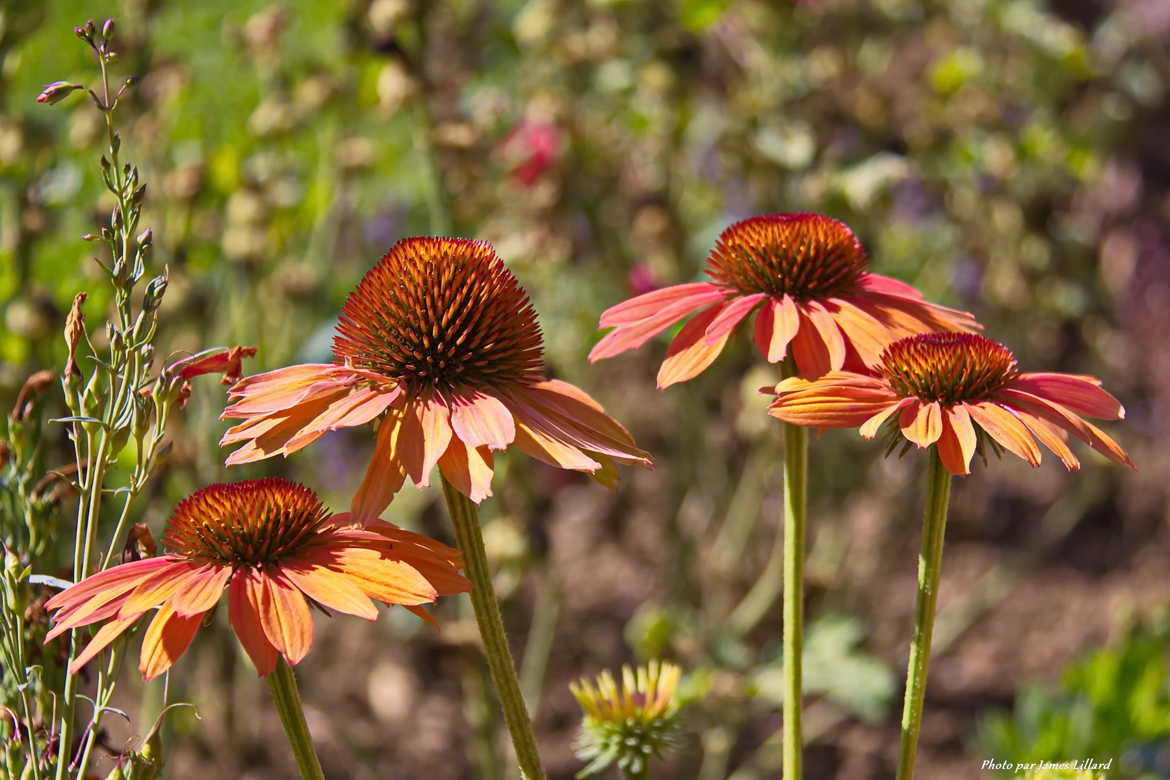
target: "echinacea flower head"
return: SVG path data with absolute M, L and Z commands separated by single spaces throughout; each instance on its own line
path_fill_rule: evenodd
M 144 634 L 139 669 L 146 680 L 165 672 L 184 653 L 205 618 L 227 591 L 230 624 L 262 677 L 272 672 L 280 655 L 292 666 L 305 658 L 314 636 L 310 604 L 374 620 L 379 615 L 374 601 L 401 605 L 428 621 L 433 619 L 421 608 L 439 596 L 469 591 L 470 583 L 457 571 L 463 564 L 458 550 L 378 520 L 359 528 L 344 514 L 332 515 L 310 489 L 280 478 L 208 486 L 178 504 L 161 539 L 166 553 L 106 569 L 57 594 L 46 604 L 55 622 L 46 642 L 68 630 L 104 621 L 69 670 L 74 673 L 148 612 L 157 609 Z
M 597 402 L 574 385 L 545 378 L 541 331 L 527 293 L 487 242 L 460 239 L 419 237 L 400 240 L 360 282 L 345 303 L 334 340 L 334 363 L 291 366 L 244 379 L 228 391 L 234 400 L 222 417 L 243 420 L 227 431 L 220 445 L 244 444 L 226 459 L 229 465 L 295 452 L 332 430 L 379 421 L 374 455 L 352 505 L 357 521 L 376 517 L 409 476 L 416 485 L 427 486 L 435 466 L 461 492 L 478 502 L 490 495 L 494 452 L 512 445 L 553 466 L 591 473 L 600 481 L 612 481 L 615 462 L 649 466 L 651 461 L 622 426 L 608 416 Z
M 696 377 L 718 357 L 735 327 L 751 313 L 756 312 L 754 333 L 757 349 L 772 364 L 791 354 L 801 377 L 814 378 L 847 366 L 875 366 L 885 345 L 911 334 L 934 331 L 972 331 L 981 328 L 970 314 L 927 302 L 912 286 L 868 271 L 868 256 L 848 225 L 820 214 L 767 214 L 737 222 L 723 231 L 707 260 L 708 282 L 682 284 L 643 294 L 610 308 L 600 317 L 600 328 L 614 328 L 590 351 L 590 361 L 611 357 L 636 347 L 694 313 L 672 341 L 658 375 L 659 389 Z
M 902 437 L 921 448 L 936 445 L 943 464 L 951 474 L 966 476 L 982 435 L 1036 467 L 1042 459 L 1038 439 L 1072 471 L 1081 465 L 1066 443 L 1070 433 L 1110 459 L 1132 468 L 1132 461 L 1113 439 L 1081 416 L 1110 420 L 1124 419 L 1124 408 L 1095 377 L 1056 373 L 1021 373 L 1014 355 L 1005 346 L 978 334 L 942 332 L 907 337 L 887 346 L 872 373 L 834 371 L 812 380 L 793 376 L 764 391 L 776 395 L 768 413 L 786 422 L 823 429 L 858 427 L 862 435 L 872 439 L 887 422 L 896 425 Z
M 632 669 L 628 666 L 623 667 L 621 687 L 607 669 L 593 681 L 584 678 L 569 687 L 586 715 L 576 747 L 578 757 L 591 763 L 577 775 L 583 777 L 600 772 L 616 761 L 627 776 L 642 776 L 649 758 L 658 757 L 673 744 L 677 736 L 679 704 L 675 697 L 682 670 L 675 664 L 653 661 L 647 665 Z

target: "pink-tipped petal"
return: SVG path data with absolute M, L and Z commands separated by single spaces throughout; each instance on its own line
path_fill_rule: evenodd
M 815 328 L 828 353 L 829 369 L 834 371 L 842 369 L 846 354 L 846 345 L 841 331 L 831 313 L 818 301 L 813 300 L 809 302 L 805 310 L 809 320 Z
M 830 352 L 818 330 L 813 324 L 807 312 L 801 311 L 800 324 L 790 344 L 793 356 L 801 376 L 810 379 L 818 378 L 833 370 Z
M 1057 373 L 1027 373 L 1020 376 L 1010 383 L 1008 387 L 1047 399 L 1077 413 L 1100 419 L 1115 420 L 1124 419 L 1125 410 L 1119 400 L 1099 386 L 1099 382 L 1090 378 Z
M 670 286 L 637 296 L 614 306 L 604 312 L 599 319 L 599 327 L 603 328 L 627 326 L 657 315 L 669 306 L 676 306 L 681 303 L 687 304 L 695 300 L 702 301 L 688 311 L 711 302 L 720 300 L 724 293 L 709 282 L 697 282 Z
M 726 339 L 743 318 L 747 316 L 759 303 L 767 297 L 763 292 L 732 299 L 722 307 L 717 316 L 713 318 L 706 328 L 704 335 L 704 341 L 710 345 L 714 345 Z
M 486 446 L 494 450 L 502 450 L 514 441 L 516 434 L 515 422 L 511 412 L 497 397 L 478 392 L 474 392 L 455 399 L 452 404 L 451 423 L 455 433 L 466 445 L 473 447 Z
M 726 333 L 713 343 L 709 343 L 703 338 L 708 326 L 720 315 L 721 307 L 714 307 L 691 319 L 680 331 L 670 345 L 657 376 L 657 389 L 662 390 L 676 383 L 688 380 L 699 374 L 715 360 L 723 349 L 728 337 Z
M 892 416 L 911 404 L 915 403 L 915 400 L 911 398 L 905 398 L 895 402 L 891 403 L 880 411 L 867 419 L 859 428 L 860 435 L 867 439 L 871 439 L 875 437 L 881 426 Z
M 440 399 L 434 397 L 427 400 L 419 400 L 407 405 L 397 439 L 397 451 L 400 462 L 414 483 L 421 487 L 429 486 L 431 472 L 446 449 L 453 436 L 447 407 Z

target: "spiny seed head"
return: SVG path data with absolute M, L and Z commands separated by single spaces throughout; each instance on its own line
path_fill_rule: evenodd
M 413 393 L 457 391 L 461 389 L 500 388 L 539 380 L 543 375 L 542 337 L 536 314 L 524 289 L 487 242 L 462 239 L 419 237 L 400 240 L 360 282 L 345 303 L 334 340 L 334 359 L 399 380 Z
M 801 301 L 844 293 L 852 289 L 866 272 L 868 258 L 858 239 L 849 227 L 838 220 L 819 214 L 797 213 L 756 216 L 736 223 L 723 231 L 708 258 L 707 273 L 716 283 L 742 294 L 766 293 L 777 298 L 786 294 Z
M 195 492 L 178 504 L 168 523 L 161 541 L 168 550 L 194 560 L 236 567 L 260 567 L 278 562 L 281 557 L 294 553 L 314 541 L 320 526 L 331 515 L 316 494 L 302 485 L 278 477 L 225 484 L 215 484 Z
M 1013 353 L 1001 344 L 985 337 L 970 333 L 936 332 L 904 338 L 889 345 L 882 354 L 880 371 L 897 393 L 904 397 L 915 397 L 925 401 L 937 401 L 945 405 L 966 401 L 986 400 L 1020 373 Z

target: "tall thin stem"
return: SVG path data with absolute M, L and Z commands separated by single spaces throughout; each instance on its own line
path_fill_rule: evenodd
M 464 556 L 465 572 L 473 586 L 470 595 L 493 681 L 497 690 L 520 768 L 526 780 L 543 780 L 546 776 L 540 760 L 531 723 L 520 687 L 491 579 L 476 505 L 453 486 L 444 477 L 442 481 L 444 494 L 455 531 L 458 545 Z
M 924 515 L 921 552 L 919 559 L 918 590 L 914 631 L 910 651 L 902 723 L 900 752 L 896 780 L 912 780 L 914 773 L 936 608 L 945 530 L 951 483 L 951 475 L 944 467 L 936 451 L 931 449 L 928 490 Z
M 292 670 L 283 658 L 279 658 L 275 669 L 267 678 L 281 721 L 289 741 L 303 780 L 323 780 L 324 776 L 320 762 L 314 749 L 302 706 L 294 674 Z
M 808 440 L 806 428 L 785 422 L 784 495 L 783 661 L 784 687 L 783 716 L 783 777 L 787 780 L 800 780 L 802 739 L 801 733 L 803 616 L 803 590 L 807 505 L 807 466 Z

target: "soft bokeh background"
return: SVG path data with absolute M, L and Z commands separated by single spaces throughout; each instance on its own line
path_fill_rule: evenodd
M 33 102 L 47 81 L 94 81 L 94 66 L 71 26 L 115 15 L 121 56 L 114 72 L 142 77 L 123 110 L 124 155 L 142 165 L 157 268 L 171 268 L 160 345 L 175 353 L 217 343 L 257 345 L 250 371 L 327 358 L 333 320 L 347 291 L 397 238 L 443 229 L 492 241 L 531 293 L 544 325 L 549 371 L 592 391 L 659 461 L 655 472 L 628 471 L 616 492 L 517 456 L 505 456 L 484 519 L 509 625 L 549 767 L 561 779 L 580 768 L 570 749 L 579 718 L 567 681 L 631 660 L 668 656 L 690 671 L 685 739 L 660 777 L 748 780 L 779 774 L 779 429 L 755 389 L 776 379 L 743 337 L 700 379 L 659 394 L 653 380 L 664 342 L 595 366 L 585 361 L 600 310 L 636 292 L 698 278 L 715 234 L 733 220 L 766 211 L 824 211 L 851 224 L 872 254 L 874 270 L 917 284 L 934 300 L 971 310 L 1031 368 L 1097 374 L 1127 405 L 1128 420 L 1111 428 L 1141 468 L 1131 474 L 1082 449 L 1083 471 L 1069 475 L 1052 456 L 1036 471 L 1014 459 L 982 466 L 955 486 L 921 759 L 922 777 L 979 778 L 981 760 L 1114 759 L 1134 777 L 1166 760 L 1170 722 L 1163 606 L 1170 600 L 1167 419 L 1170 313 L 1170 4 L 1164 0 L 828 0 L 793 3 L 786 0 L 340 0 L 336 2 L 3 0 L 0 4 L 0 403 L 6 409 L 28 373 L 64 363 L 63 321 L 74 291 L 88 290 L 91 329 L 109 296 L 81 235 L 98 223 L 100 116 L 78 96 L 52 109 Z M 892 777 L 902 677 L 913 610 L 923 457 L 888 460 L 850 431 L 814 441 L 808 603 L 807 777 L 854 779 Z M 486 680 L 467 603 L 440 604 L 441 634 L 401 611 L 377 623 L 325 617 L 299 676 L 328 775 L 341 778 L 496 778 L 505 743 L 496 711 L 479 703 Z M 268 696 L 228 631 L 203 634 L 171 676 L 169 698 L 198 706 L 172 713 L 166 735 L 170 776 L 290 777 L 294 769 Z M 304 481 L 342 508 L 360 479 L 372 439 L 367 431 L 337 433 L 292 458 L 226 471 L 217 447 L 224 388 L 205 381 L 176 429 L 172 457 L 141 518 L 158 532 L 178 498 L 211 481 L 282 473 Z M 151 725 L 162 694 L 128 677 L 117 697 L 133 721 L 107 716 L 105 746 L 115 754 Z M 392 521 L 451 540 L 437 492 L 405 488 L 388 513 Z

